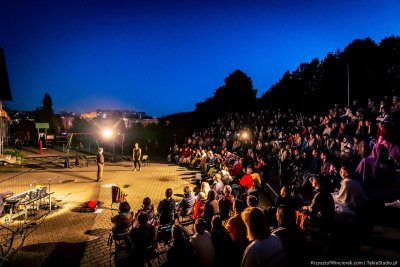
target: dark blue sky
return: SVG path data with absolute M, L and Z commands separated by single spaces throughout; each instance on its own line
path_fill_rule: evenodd
M 40 105 L 45 92 L 51 94 L 55 111 L 65 110 L 80 112 L 92 111 L 98 108 L 124 108 L 141 110 L 153 116 L 160 116 L 182 111 L 190 111 L 195 108 L 195 104 L 213 95 L 214 90 L 224 84 L 224 78 L 236 69 L 240 69 L 251 77 L 259 96 L 278 80 L 286 70 L 294 70 L 300 63 L 309 61 L 315 57 L 323 58 L 327 53 L 342 49 L 353 39 L 370 37 L 377 42 L 390 35 L 400 35 L 400 1 L 337 0 L 317 1 L 254 1 L 218 0 L 208 1 L 96 0 L 0 0 L 0 45 L 5 52 L 14 101 L 5 104 L 12 109 L 30 110 Z

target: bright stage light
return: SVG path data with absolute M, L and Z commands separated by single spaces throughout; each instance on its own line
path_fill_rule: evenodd
M 113 132 L 109 129 L 105 129 L 103 132 L 103 136 L 107 138 L 110 138 L 113 134 Z

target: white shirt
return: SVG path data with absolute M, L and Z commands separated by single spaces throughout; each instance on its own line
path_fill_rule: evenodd
M 251 243 L 246 249 L 243 256 L 241 267 L 276 267 L 285 266 L 286 259 L 281 242 L 277 236 L 271 233 L 271 236 L 263 240 L 256 240 Z

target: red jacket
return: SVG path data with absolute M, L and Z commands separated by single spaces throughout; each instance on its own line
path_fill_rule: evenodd
M 240 163 L 235 164 L 233 167 L 234 168 L 230 170 L 230 175 L 232 176 L 236 176 L 240 174 L 242 170 L 242 164 Z
M 239 184 L 244 187 L 247 187 L 248 190 L 254 186 L 254 183 L 252 175 L 248 174 L 245 175 L 240 179 Z

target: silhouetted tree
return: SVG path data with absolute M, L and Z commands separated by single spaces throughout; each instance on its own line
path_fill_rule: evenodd
M 240 70 L 236 70 L 225 78 L 225 83 L 215 90 L 213 97 L 208 98 L 203 102 L 196 104 L 195 117 L 197 125 L 201 126 L 206 125 L 212 121 L 217 116 L 232 112 L 243 112 L 257 109 L 257 97 L 256 99 L 257 90 L 253 88 L 253 83 L 250 77 Z
M 49 94 L 45 92 L 45 94 L 42 101 L 42 106 L 36 110 L 36 122 L 45 122 L 49 123 L 49 127 L 48 132 L 50 134 L 56 134 L 60 133 L 63 129 L 63 127 L 62 122 L 60 117 L 55 115 L 53 110 L 52 103 L 53 105 L 52 100 Z

